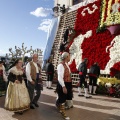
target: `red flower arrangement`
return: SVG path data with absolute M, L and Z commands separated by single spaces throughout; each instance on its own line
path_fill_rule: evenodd
M 113 67 L 110 68 L 110 74 L 112 77 L 115 76 L 119 71 L 120 73 L 120 62 L 118 62 L 114 64 Z
M 72 73 L 77 73 L 78 71 L 76 68 L 76 66 L 75 59 L 71 62 L 73 63 L 69 65 L 70 68 Z
M 111 36 L 110 32 L 108 30 L 104 30 L 106 31 L 100 33 L 96 33 L 96 29 L 98 28 L 100 16 L 100 9 L 101 1 L 96 1 L 96 2 L 88 4 L 89 5 L 79 8 L 77 12 L 77 16 L 75 24 L 75 29 L 77 37 L 80 34 L 85 34 L 87 31 L 92 30 L 92 36 L 88 38 L 85 38 L 83 43 L 82 43 L 81 47 L 82 51 L 83 49 L 82 58 L 88 58 L 88 69 L 94 62 L 98 62 L 101 69 L 104 70 L 106 65 L 110 59 L 109 54 L 109 52 L 106 52 L 106 47 L 110 45 L 111 41 L 113 40 L 115 36 Z M 94 9 L 92 7 L 93 3 L 94 4 L 99 8 L 92 14 L 89 14 L 87 10 L 85 13 L 87 14 L 84 16 L 83 17 L 81 13 L 84 8 L 89 7 L 90 10 Z M 77 72 L 75 62 L 75 60 L 73 60 L 72 64 L 70 66 L 72 72 Z M 71 43 L 69 46 L 72 44 L 72 41 Z

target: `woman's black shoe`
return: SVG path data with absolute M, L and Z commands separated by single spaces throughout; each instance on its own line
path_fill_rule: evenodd
M 81 94 L 78 94 L 79 97 L 83 97 L 85 95 Z
M 50 89 L 54 89 L 51 87 L 47 88 Z
M 23 111 L 20 111 L 19 114 L 22 115 L 23 113 Z
M 34 106 L 33 107 L 31 104 L 30 109 L 35 109 Z
M 19 111 L 21 112 L 13 112 L 16 114 L 22 115 L 23 113 L 23 111 Z

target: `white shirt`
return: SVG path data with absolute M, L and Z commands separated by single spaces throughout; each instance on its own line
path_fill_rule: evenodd
M 64 87 L 65 86 L 64 81 L 63 77 L 64 79 L 64 67 L 62 63 L 57 66 L 58 79 L 59 82 L 62 87 Z M 67 63 L 65 63 L 68 68 L 70 73 L 71 73 L 70 69 Z
M 31 77 L 31 70 L 30 61 L 26 66 L 26 74 L 27 80 L 31 81 L 29 82 L 33 81 Z M 33 62 L 34 65 L 36 69 L 36 73 L 39 73 L 39 69 L 38 68 L 37 63 Z

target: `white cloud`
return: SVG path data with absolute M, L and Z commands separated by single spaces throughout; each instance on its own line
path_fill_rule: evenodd
M 34 11 L 33 11 L 29 13 L 37 17 L 46 17 L 51 13 L 52 9 L 40 7 L 41 8 L 38 8 Z
M 42 20 L 42 22 L 38 28 L 40 30 L 45 31 L 43 32 L 48 32 L 48 30 L 50 26 L 52 20 L 50 19 L 46 19 Z
M 6 52 L 3 52 L 1 49 L 0 52 L 0 56 L 5 56 L 6 54 Z

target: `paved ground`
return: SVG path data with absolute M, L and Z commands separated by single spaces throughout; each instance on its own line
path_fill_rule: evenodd
M 83 97 L 78 97 L 77 94 L 77 90 L 78 89 L 74 88 L 75 92 L 74 91 L 74 96 L 73 100 L 74 104 L 74 108 L 69 109 L 71 110 L 66 110 L 67 115 L 72 119 L 70 120 L 120 120 L 120 99 L 104 96 L 99 96 L 101 95 L 94 96 L 90 99 L 87 99 Z M 39 100 L 39 108 L 32 110 L 25 111 L 23 115 L 14 114 L 14 112 L 10 112 L 5 110 L 4 107 L 4 97 L 0 97 L 0 120 L 64 120 L 61 115 L 57 110 L 55 106 L 55 103 L 56 95 L 54 92 L 54 90 L 49 90 L 45 88 L 44 89 L 42 92 L 41 98 Z

